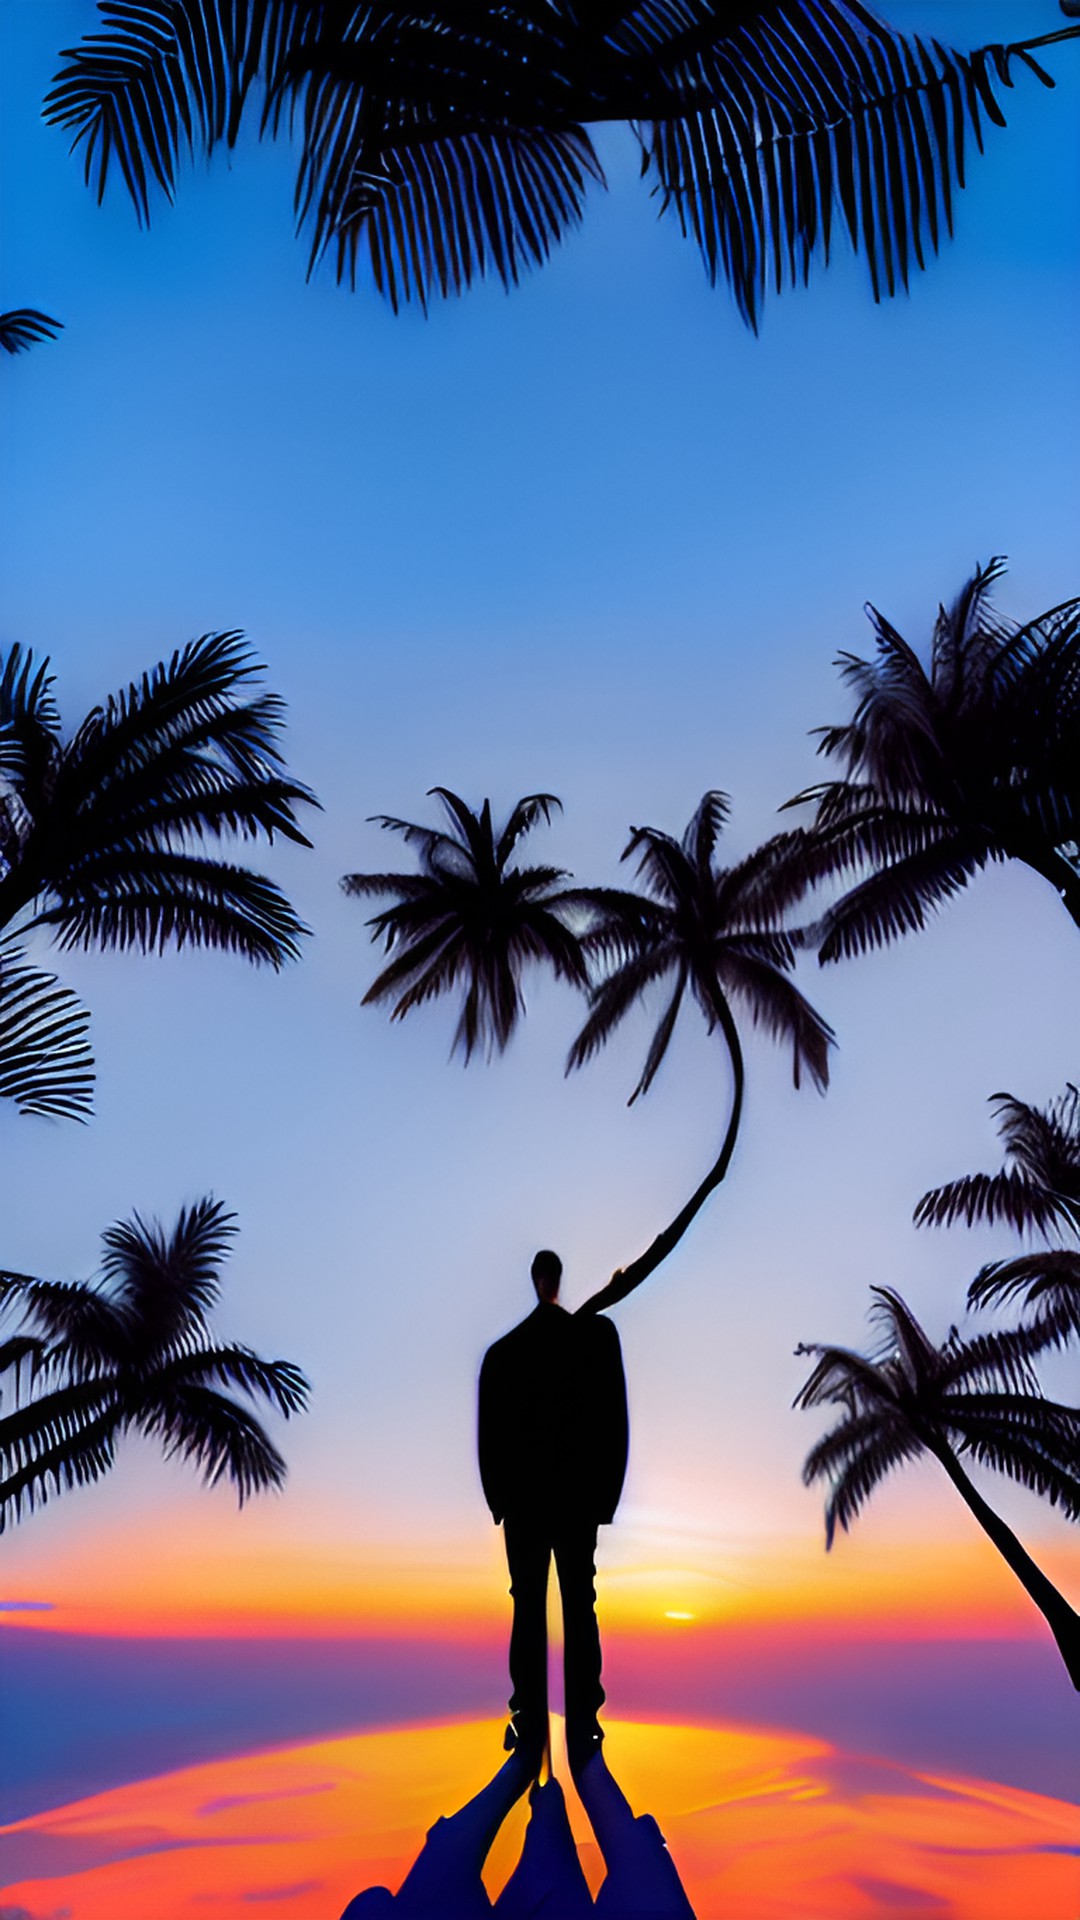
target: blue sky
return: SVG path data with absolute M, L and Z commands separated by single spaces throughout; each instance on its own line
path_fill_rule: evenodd
M 289 705 L 288 756 L 323 799 L 312 855 L 286 849 L 267 858 L 315 930 L 302 965 L 275 979 L 217 957 L 65 957 L 57 966 L 93 1007 L 99 1112 L 86 1130 L 3 1117 L 10 1183 L 4 1260 L 59 1276 L 91 1272 L 102 1227 L 135 1208 L 165 1215 L 209 1188 L 238 1210 L 242 1230 L 221 1316 L 228 1333 L 303 1363 L 316 1388 L 312 1415 L 289 1430 L 290 1489 L 243 1515 L 136 1448 L 108 1484 L 46 1510 L 7 1544 L 9 1588 L 73 1608 L 93 1565 L 151 1523 L 166 1555 L 248 1564 L 253 1597 L 292 1558 L 332 1567 L 471 1568 L 502 1582 L 472 1459 L 473 1382 L 484 1346 L 529 1307 L 527 1260 L 541 1242 L 563 1250 L 571 1303 L 644 1246 L 711 1160 L 728 1093 L 721 1054 L 688 1028 L 648 1101 L 626 1112 L 647 1029 L 643 1022 L 570 1083 L 560 1064 L 581 1014 L 566 994 L 537 982 L 527 1028 L 491 1070 L 447 1064 L 453 1015 L 439 1007 L 397 1029 L 357 1003 L 374 969 L 359 905 L 339 895 L 338 876 L 397 856 L 366 818 L 383 810 L 419 818 L 436 781 L 501 808 L 538 787 L 561 794 L 566 816 L 534 845 L 588 879 L 612 879 L 631 822 L 680 830 L 707 786 L 731 792 L 736 854 L 773 830 L 775 807 L 814 775 L 810 728 L 844 713 L 834 653 L 870 645 L 862 604 L 870 598 L 914 641 L 980 558 L 1011 556 L 1002 606 L 1026 616 L 1075 592 L 1078 203 L 1072 157 L 1080 52 L 1052 50 L 1056 94 L 1024 81 L 959 205 L 956 240 L 904 298 L 875 310 L 861 265 L 841 257 L 805 291 L 771 302 L 756 340 L 640 187 L 629 142 L 604 136 L 612 192 L 596 196 L 582 231 L 512 297 L 487 287 L 422 319 L 305 275 L 290 227 L 291 159 L 270 147 L 195 169 L 144 234 L 117 193 L 99 211 L 58 135 L 36 118 L 58 52 L 93 24 L 87 0 L 4 0 L 4 302 L 58 313 L 65 334 L 4 369 L 6 562 L 1 637 L 51 654 L 67 719 L 198 632 L 242 626 Z M 842 1043 L 829 1098 L 791 1092 L 787 1061 L 751 1037 L 746 1126 L 731 1179 L 675 1260 L 619 1315 L 631 1381 L 634 1447 L 624 1511 L 607 1544 L 612 1577 L 667 1568 L 672 1597 L 700 1581 L 738 1589 L 768 1549 L 818 1567 L 821 1500 L 797 1479 L 813 1424 L 790 1414 L 797 1339 L 863 1340 L 868 1283 L 895 1283 L 943 1334 L 990 1243 L 978 1235 L 915 1236 L 909 1211 L 924 1187 L 997 1157 L 986 1099 L 998 1086 L 1043 1101 L 1075 1077 L 1076 932 L 1031 874 L 990 873 L 928 935 L 860 965 L 804 980 Z M 928 1468 L 886 1487 L 830 1568 L 890 1566 L 911 1538 L 961 1536 L 967 1522 Z M 1060 25 L 1052 4 L 912 4 L 889 17 L 964 45 Z M 1033 1539 L 1065 1539 L 1044 1508 L 1004 1491 L 1000 1501 Z

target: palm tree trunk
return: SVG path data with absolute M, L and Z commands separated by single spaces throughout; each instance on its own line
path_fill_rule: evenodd
M 981 1496 L 950 1449 L 941 1443 L 929 1447 L 977 1520 L 1046 1619 L 1075 1688 L 1080 1692 L 1080 1616 L 1031 1558 L 1010 1528 Z
M 730 1011 L 722 995 L 717 995 L 716 1014 L 728 1047 L 733 1073 L 733 1090 L 730 1116 L 718 1157 L 702 1181 L 671 1223 L 653 1241 L 641 1256 L 626 1268 L 617 1271 L 608 1284 L 588 1299 L 578 1312 L 591 1314 L 598 1313 L 618 1303 L 649 1277 L 679 1242 L 709 1196 L 723 1180 L 728 1170 L 738 1135 L 744 1096 L 745 1072 L 741 1045 Z

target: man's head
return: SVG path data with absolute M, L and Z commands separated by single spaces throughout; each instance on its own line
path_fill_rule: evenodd
M 531 1275 L 538 1298 L 542 1303 L 551 1304 L 557 1300 L 562 1272 L 562 1262 L 558 1255 L 549 1249 L 542 1249 L 536 1253 L 531 1266 Z

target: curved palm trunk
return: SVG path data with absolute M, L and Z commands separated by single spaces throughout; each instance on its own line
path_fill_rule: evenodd
M 728 1170 L 738 1135 L 744 1096 L 745 1072 L 741 1046 L 733 1019 L 725 1001 L 719 996 L 717 1003 L 717 1018 L 727 1043 L 733 1071 L 733 1092 L 730 1116 L 718 1157 L 702 1181 L 668 1227 L 663 1230 L 636 1261 L 616 1274 L 608 1284 L 588 1299 L 578 1311 L 582 1313 L 598 1313 L 618 1303 L 649 1277 L 679 1242 L 709 1196 L 723 1180 Z
M 1031 1558 L 1010 1528 L 981 1496 L 949 1448 L 935 1443 L 930 1448 L 970 1510 L 1046 1619 L 1075 1689 L 1080 1690 L 1080 1616 Z

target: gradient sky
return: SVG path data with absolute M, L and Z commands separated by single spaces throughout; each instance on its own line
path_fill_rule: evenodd
M 722 1052 L 689 1022 L 648 1100 L 626 1111 L 648 1029 L 643 1019 L 573 1081 L 561 1069 L 582 1009 L 546 981 L 531 984 L 529 1024 L 493 1066 L 447 1064 L 454 1015 L 437 1005 L 398 1028 L 357 1003 L 374 970 L 361 907 L 338 892 L 342 872 L 398 863 L 369 814 L 425 817 L 435 782 L 505 810 L 521 792 L 555 790 L 567 811 L 534 848 L 590 880 L 611 881 L 631 822 L 680 830 L 707 786 L 731 792 L 735 855 L 774 830 L 776 806 L 814 776 L 810 728 L 847 712 L 831 661 L 869 646 L 868 598 L 916 642 L 979 559 L 1011 556 L 1000 604 L 1024 617 L 1075 593 L 1080 202 L 1074 166 L 1080 47 L 1051 50 L 1056 93 L 1022 79 L 959 205 L 956 240 L 904 298 L 875 310 L 861 265 L 842 256 L 804 292 L 771 302 L 756 340 L 640 186 L 629 138 L 603 137 L 611 193 L 595 196 L 583 229 L 511 298 L 489 286 L 422 319 L 304 276 L 305 252 L 290 233 L 291 157 L 268 146 L 194 168 L 145 234 L 118 193 L 99 211 L 38 105 L 63 48 L 94 25 L 88 0 L 3 0 L 4 306 L 36 305 L 64 319 L 65 334 L 5 367 L 3 639 L 52 655 L 66 720 L 197 633 L 242 626 L 289 705 L 288 756 L 323 799 L 311 855 L 289 848 L 265 858 L 315 930 L 302 964 L 275 978 L 219 956 L 64 956 L 56 966 L 93 1008 L 99 1108 L 89 1128 L 4 1116 L 5 1264 L 61 1277 L 92 1273 L 102 1227 L 134 1209 L 166 1216 L 207 1190 L 237 1209 L 241 1228 L 220 1317 L 227 1334 L 302 1363 L 314 1384 L 312 1413 L 286 1430 L 289 1488 L 243 1511 L 133 1444 L 107 1483 L 52 1505 L 2 1542 L 4 1597 L 52 1605 L 17 1619 L 79 1630 L 456 1621 L 496 1616 L 506 1583 L 473 1465 L 474 1382 L 483 1348 L 531 1306 L 527 1264 L 538 1243 L 560 1248 L 573 1305 L 665 1224 L 712 1158 L 729 1097 Z M 820 1493 L 801 1488 L 798 1466 L 820 1423 L 792 1413 L 800 1338 L 863 1344 L 869 1284 L 897 1285 L 938 1336 L 960 1315 L 966 1283 L 1000 1237 L 914 1234 L 910 1209 L 925 1187 L 998 1158 L 986 1100 L 998 1087 L 1041 1102 L 1076 1077 L 1076 934 L 1047 888 L 1026 871 L 991 872 L 918 941 L 803 981 L 840 1036 L 831 1093 L 792 1092 L 787 1060 L 751 1035 L 746 1121 L 731 1176 L 676 1256 L 618 1314 L 631 1386 L 632 1460 L 618 1525 L 606 1539 L 605 1605 L 626 1622 L 788 1617 L 1024 1634 L 1039 1623 L 931 1466 L 883 1486 L 854 1535 L 823 1558 Z M 889 18 L 962 46 L 1057 28 L 1052 0 L 906 1 Z M 994 1496 L 1061 1579 L 1080 1592 L 1077 1546 L 1044 1506 L 1002 1487 Z

